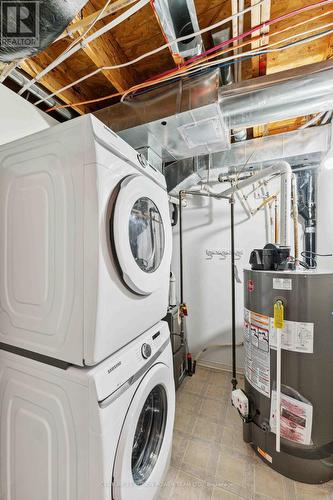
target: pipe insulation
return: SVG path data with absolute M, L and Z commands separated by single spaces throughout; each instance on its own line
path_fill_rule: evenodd
M 8 62 L 31 57 L 44 50 L 59 36 L 74 18 L 87 2 L 87 0 L 58 0 L 19 2 L 15 0 L 8 0 L 2 3 L 1 15 L 2 33 L 2 42 L 0 45 L 0 61 Z M 27 43 L 21 43 L 25 39 Z

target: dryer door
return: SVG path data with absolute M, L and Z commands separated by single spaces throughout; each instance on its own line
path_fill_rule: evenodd
M 171 227 L 168 200 L 166 192 L 149 179 L 141 175 L 131 175 L 122 181 L 113 212 L 113 233 L 114 245 L 124 281 L 131 290 L 142 295 L 148 295 L 154 292 L 160 285 L 161 281 L 168 279 L 170 267 L 172 242 Z
M 160 363 L 153 366 L 143 379 L 134 396 L 126 417 L 118 445 L 113 474 L 113 500 L 143 500 L 155 498 L 164 479 L 168 468 L 171 453 L 175 406 L 175 391 L 172 370 L 164 364 Z

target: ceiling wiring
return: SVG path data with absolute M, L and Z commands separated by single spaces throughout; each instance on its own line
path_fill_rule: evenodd
M 298 34 L 293 35 L 284 39 L 284 40 L 271 43 L 264 48 L 255 49 L 255 50 L 246 52 L 225 58 L 217 61 L 223 63 L 227 61 L 231 61 L 234 59 L 241 59 L 242 55 L 257 55 L 259 51 L 261 56 L 268 53 L 275 52 L 278 50 L 284 50 L 289 47 L 297 44 L 297 41 L 291 43 L 277 49 L 266 50 L 266 48 L 270 48 L 283 43 L 287 42 L 292 39 L 301 36 L 306 35 L 315 31 L 333 26 L 333 22 L 317 27 L 311 29 Z M 313 35 L 308 38 L 306 37 L 298 42 L 305 43 L 313 39 L 317 39 L 323 37 L 321 36 L 326 36 L 332 32 L 332 30 L 328 30 L 321 33 L 317 35 Z M 196 70 L 207 67 L 210 67 L 216 64 L 216 60 L 215 62 L 201 64 L 199 68 L 195 68 Z M 123 102 L 127 95 L 134 92 L 130 89 L 124 93 L 121 100 Z M 182 74 L 186 72 L 188 68 L 176 70 L 175 74 Z M 139 84 L 136 88 L 140 88 Z M 153 81 L 160 81 L 158 79 Z
M 115 19 L 111 21 L 90 35 L 82 41 L 79 42 L 75 45 L 69 50 L 61 55 L 57 59 L 53 61 L 45 68 L 40 72 L 27 84 L 17 93 L 21 95 L 27 90 L 34 84 L 78 51 L 100 36 L 109 31 L 123 22 L 131 16 L 137 12 L 150 2 L 147 0 L 139 0 L 138 2 L 121 14 Z M 49 98 L 50 96 L 46 97 Z
M 229 52 L 232 50 L 238 49 L 257 41 L 261 41 L 265 39 L 267 35 L 263 34 L 259 36 L 254 37 L 233 47 L 232 49 L 228 47 L 220 51 L 214 55 L 215 50 L 218 50 L 217 46 L 213 47 L 209 52 L 207 51 L 201 54 L 201 59 L 194 58 L 187 60 L 182 67 L 178 68 L 179 70 L 184 66 L 190 65 L 190 67 L 195 64 L 190 62 L 194 61 L 208 60 L 213 57 Z M 271 37 L 274 37 L 308 23 L 309 18 L 294 25 L 290 26 L 278 31 L 271 33 Z M 146 81 L 154 80 L 161 77 L 175 72 L 175 68 L 156 75 L 148 80 Z M 333 10 L 330 10 L 312 18 L 311 19 L 312 22 L 330 14 L 333 14 Z M 300 33 L 299 36 L 301 36 L 305 33 Z M 210 51 L 213 55 L 209 55 Z M 319 26 L 317 29 L 321 29 Z
M 75 46 L 83 39 L 87 36 L 87 35 L 93 28 L 96 24 L 102 17 L 105 11 L 111 2 L 113 0 L 107 0 L 107 2 L 105 3 L 103 8 L 99 11 L 98 12 L 93 20 L 83 33 L 73 40 L 73 42 L 67 47 L 63 53 L 59 55 L 55 61 L 55 62 L 60 59 L 61 55 L 68 52 L 71 48 Z
M 62 106 L 51 107 L 48 111 L 79 105 L 94 103 L 120 96 L 121 94 L 123 99 L 131 93 L 133 93 L 145 88 L 151 88 L 158 84 L 166 84 L 177 80 L 182 76 L 192 75 L 205 69 L 213 67 L 222 67 L 227 65 L 237 63 L 236 59 L 241 58 L 244 60 L 259 56 L 260 55 L 267 54 L 287 49 L 293 46 L 301 45 L 310 41 L 318 39 L 333 33 L 333 29 L 329 30 L 294 41 L 280 47 L 270 48 L 291 39 L 322 28 L 323 27 L 317 27 L 302 33 L 296 34 L 289 37 L 284 40 L 272 43 L 267 46 L 268 48 L 260 48 L 253 51 L 245 52 L 236 56 L 232 56 L 218 60 L 199 65 L 199 67 L 189 68 L 184 68 L 173 75 L 172 75 L 151 81 L 145 82 L 122 93 L 117 93 L 107 96 L 87 101 L 83 101 Z M 324 26 L 332 26 L 333 22 Z M 218 56 L 220 54 L 215 54 L 214 57 Z M 232 46 L 230 50 L 235 49 Z M 251 38 L 250 43 L 254 40 Z
M 259 0 L 259 2 L 249 7 L 243 11 L 224 19 L 216 23 L 198 31 L 178 38 L 155 49 L 139 56 L 125 63 L 109 66 L 103 66 L 98 68 L 90 73 L 63 87 L 48 96 L 50 98 L 88 79 L 98 74 L 102 71 L 106 71 L 120 69 L 133 65 L 148 57 L 156 54 L 166 49 L 170 49 L 171 45 L 176 42 L 181 42 L 210 31 L 231 21 L 234 16 L 238 17 L 248 12 L 262 4 L 266 0 Z M 43 98 L 35 103 L 35 105 L 42 104 Z M 333 0 L 324 0 L 322 1 L 332 3 Z
M 102 71 L 108 71 L 116 69 L 120 69 L 134 64 L 169 47 L 172 43 L 186 40 L 190 37 L 196 36 L 210 31 L 232 20 L 234 16 L 230 16 L 193 34 L 178 38 L 168 44 L 163 45 L 132 60 L 122 64 L 101 67 L 69 84 L 48 95 L 48 98 L 53 97 L 86 80 L 98 74 Z M 315 8 L 321 7 L 325 5 L 331 4 L 333 0 L 322 0 L 322 1 L 302 7 L 263 23 L 255 27 L 248 31 L 230 39 L 207 51 L 207 55 L 217 50 L 223 46 L 228 45 L 235 39 L 240 40 L 245 37 L 261 30 L 266 27 L 281 21 L 292 17 L 300 13 L 307 12 Z M 261 0 L 261 1 L 249 7 L 243 11 L 239 11 L 236 15 L 238 17 L 243 14 L 252 10 L 265 1 L 266 0 Z M 46 99 L 41 99 L 34 104 L 38 105 L 41 104 Z

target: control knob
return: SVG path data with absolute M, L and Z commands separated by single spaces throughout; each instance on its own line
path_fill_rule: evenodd
M 152 350 L 150 345 L 146 343 L 144 343 L 141 348 L 141 352 L 142 356 L 144 359 L 148 359 L 151 355 L 152 354 Z

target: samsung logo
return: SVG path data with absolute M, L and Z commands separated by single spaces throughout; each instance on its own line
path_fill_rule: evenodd
M 110 368 L 109 368 L 107 373 L 109 374 L 111 373 L 122 364 L 120 360 L 119 362 Z

